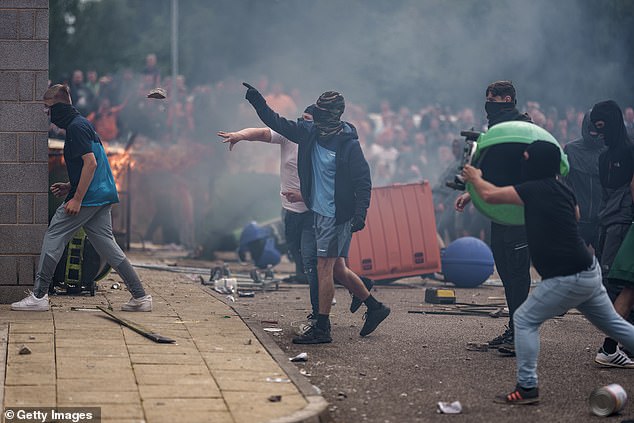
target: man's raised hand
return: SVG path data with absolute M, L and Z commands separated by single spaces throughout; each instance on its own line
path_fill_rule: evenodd
M 256 106 L 260 104 L 265 103 L 265 99 L 257 89 L 251 85 L 245 82 L 243 82 L 243 86 L 247 87 L 247 91 L 245 97 L 253 106 Z

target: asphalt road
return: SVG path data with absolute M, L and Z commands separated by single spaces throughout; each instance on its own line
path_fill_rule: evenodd
M 279 334 L 271 335 L 289 358 L 307 351 L 309 360 L 296 365 L 310 375 L 310 382 L 319 388 L 330 405 L 330 416 L 335 423 L 378 422 L 382 423 L 439 421 L 468 422 L 618 422 L 634 418 L 634 370 L 600 368 L 592 360 L 603 339 L 602 335 L 586 320 L 574 310 L 562 318 L 549 321 L 542 327 L 539 369 L 541 403 L 530 406 L 505 406 L 491 402 L 495 395 L 509 392 L 515 385 L 515 358 L 500 357 L 496 351 L 476 352 L 466 350 L 467 342 L 484 342 L 502 332 L 508 318 L 411 314 L 407 312 L 424 306 L 424 291 L 426 287 L 443 285 L 438 282 L 413 278 L 377 288 L 372 294 L 392 308 L 392 314 L 374 333 L 364 339 L 359 336 L 365 305 L 354 316 L 349 312 L 350 296 L 341 286 L 336 289 L 337 303 L 332 310 L 333 344 L 302 346 L 292 344 L 293 330 L 292 323 L 303 320 L 309 312 L 308 287 L 304 285 L 281 284 L 279 291 L 256 293 L 255 298 L 238 298 L 233 305 L 242 317 L 264 327 L 278 327 L 284 330 Z M 588 398 L 593 388 L 616 382 L 623 386 L 630 395 L 630 402 L 621 415 L 605 418 L 595 416 L 589 411 Z M 486 286 L 475 289 L 457 289 L 458 302 L 486 304 L 489 297 L 503 296 L 503 288 Z M 437 414 L 438 401 L 450 402 L 460 401 L 464 410 L 458 415 Z

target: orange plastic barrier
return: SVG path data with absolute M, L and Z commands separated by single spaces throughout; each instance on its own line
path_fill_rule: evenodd
M 364 229 L 353 234 L 349 255 L 348 265 L 356 274 L 376 280 L 390 280 L 433 273 L 441 270 L 440 252 L 438 243 L 431 188 L 428 181 L 418 183 L 393 185 L 384 187 L 373 188 L 371 201 Z

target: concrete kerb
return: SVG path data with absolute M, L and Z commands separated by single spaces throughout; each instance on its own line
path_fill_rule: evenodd
M 291 363 L 286 355 L 277 344 L 261 327 L 248 319 L 245 319 L 231 304 L 226 301 L 225 296 L 219 294 L 208 287 L 203 287 L 203 289 L 233 310 L 240 318 L 264 347 L 280 367 L 288 376 L 309 403 L 305 408 L 285 417 L 274 419 L 268 423 L 326 423 L 330 421 L 330 417 L 328 413 L 328 404 L 324 398 L 319 394 L 317 390 L 299 371 L 296 366 Z

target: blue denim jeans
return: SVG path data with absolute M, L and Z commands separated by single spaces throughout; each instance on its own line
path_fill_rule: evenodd
M 517 364 L 517 383 L 524 388 L 538 387 L 537 362 L 540 347 L 539 328 L 543 322 L 551 318 L 562 314 L 572 308 L 577 308 L 591 323 L 610 337 L 620 342 L 630 351 L 634 351 L 634 327 L 617 314 L 608 296 L 602 281 L 600 266 L 595 258 L 590 269 L 568 276 L 551 278 L 543 280 L 515 313 L 514 318 L 516 356 Z

